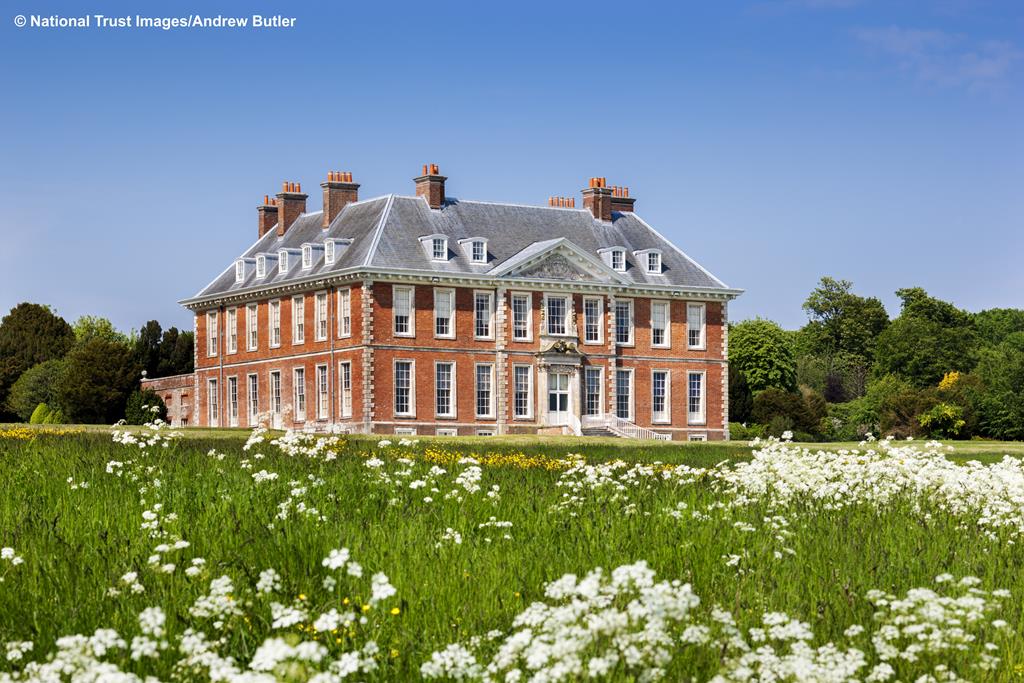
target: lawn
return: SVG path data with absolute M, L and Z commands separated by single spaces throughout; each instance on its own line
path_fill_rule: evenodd
M 773 444 L 753 457 L 744 444 L 667 444 L 561 438 L 422 439 L 411 446 L 362 437 L 262 439 L 244 448 L 245 432 L 186 430 L 184 437 L 150 444 L 115 443 L 108 430 L 7 432 L 0 432 L 0 576 L 0 642 L 6 649 L 0 681 L 122 673 L 171 680 L 415 680 L 425 677 L 508 680 L 722 680 L 947 680 L 951 672 L 969 680 L 1018 680 L 1024 658 L 1024 507 L 1024 470 L 1016 459 L 998 463 L 996 453 L 1021 453 L 1019 445 L 972 442 L 956 446 L 964 457 L 902 444 L 847 456 Z M 584 455 L 588 464 L 565 458 L 570 452 Z M 989 464 L 960 464 L 979 455 Z

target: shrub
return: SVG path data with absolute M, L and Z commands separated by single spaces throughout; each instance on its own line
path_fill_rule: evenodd
M 125 421 L 129 424 L 140 425 L 150 422 L 156 417 L 166 422 L 167 416 L 167 408 L 162 398 L 149 388 L 142 390 L 137 390 L 130 395 L 127 402 L 125 412 Z
M 929 410 L 919 415 L 918 422 L 927 435 L 934 438 L 946 438 L 957 437 L 961 435 L 966 424 L 963 418 L 964 408 L 946 403 L 938 403 Z
M 814 413 L 821 407 L 816 405 L 813 412 L 802 394 L 797 392 L 788 392 L 780 389 L 770 388 L 761 392 L 755 397 L 752 414 L 754 421 L 766 426 L 767 433 L 773 436 L 779 436 L 785 431 L 794 431 L 810 432 L 816 429 L 818 420 Z
M 134 361 L 131 349 L 125 344 L 101 338 L 95 338 L 80 344 L 76 344 L 64 359 L 65 364 L 56 392 L 58 402 L 68 418 L 77 423 L 101 423 L 110 424 L 123 417 L 127 398 L 137 385 L 141 368 Z
M 58 382 L 62 368 L 62 361 L 58 359 L 52 359 L 33 366 L 27 370 L 15 381 L 10 390 L 7 401 L 7 407 L 23 421 L 28 421 L 40 404 L 55 405 L 55 389 Z
M 50 410 L 46 403 L 39 403 L 32 413 L 28 421 L 31 424 L 44 424 L 51 411 Z
M 729 429 L 730 439 L 737 441 L 748 441 L 766 436 L 766 430 L 764 425 L 754 423 L 746 424 L 738 422 L 729 422 Z

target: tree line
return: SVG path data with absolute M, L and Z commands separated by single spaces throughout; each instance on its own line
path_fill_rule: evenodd
M 879 298 L 856 295 L 850 281 L 824 277 L 802 305 L 809 321 L 800 329 L 788 331 L 771 321 L 757 318 L 729 326 L 729 391 L 732 438 L 780 434 L 789 429 L 801 440 L 858 440 L 868 433 L 901 437 L 1024 439 L 1024 309 L 992 309 L 971 313 L 929 295 L 922 287 L 897 290 L 901 303 L 899 315 L 891 319 Z
M 192 331 L 180 331 L 174 326 L 164 331 L 158 321 L 150 320 L 137 331 L 122 333 L 103 317 L 83 316 L 70 324 L 50 307 L 32 303 L 20 303 L 0 321 L 0 422 L 15 421 L 110 424 L 128 416 L 130 422 L 142 420 L 142 405 L 157 405 L 163 416 L 167 415 L 158 397 L 150 392 L 144 395 L 138 391 L 143 370 L 151 378 L 193 372 L 194 336 Z

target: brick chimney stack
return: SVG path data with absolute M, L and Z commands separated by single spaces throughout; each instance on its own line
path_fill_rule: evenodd
M 589 186 L 582 190 L 583 198 L 583 206 L 590 211 L 596 219 L 603 221 L 611 221 L 612 217 L 612 190 L 607 185 L 606 178 L 602 177 L 592 177 L 589 181 Z
M 270 198 L 265 194 L 262 204 L 258 208 L 258 237 L 261 238 L 277 224 L 278 220 L 278 207 L 275 199 Z
M 445 204 L 445 182 L 447 178 L 439 174 L 439 169 L 437 164 L 424 164 L 422 175 L 414 179 L 416 191 L 416 196 L 425 198 L 431 209 L 440 209 Z
M 634 208 L 635 199 L 629 196 L 629 187 L 612 186 L 611 207 L 612 211 L 623 212 L 633 212 Z
M 347 204 L 358 201 L 358 194 L 359 184 L 353 182 L 352 172 L 329 171 L 327 181 L 320 183 L 323 190 L 323 211 L 322 228 L 327 229 L 331 223 Z
M 294 222 L 297 217 L 305 212 L 307 195 L 301 192 L 301 183 L 283 182 L 282 191 L 277 194 L 278 215 L 277 232 L 279 237 L 284 235 L 287 230 Z

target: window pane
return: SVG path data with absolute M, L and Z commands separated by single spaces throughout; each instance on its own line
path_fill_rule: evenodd
M 476 409 L 477 415 L 484 416 L 489 416 L 491 413 L 491 379 L 492 365 L 478 365 L 476 368 Z
M 450 336 L 452 333 L 452 321 L 454 292 L 447 290 L 435 290 L 435 334 L 438 336 Z
M 667 396 L 667 384 L 668 380 L 667 373 L 663 371 L 656 371 L 652 373 L 652 415 L 654 420 L 663 420 L 667 418 L 666 402 Z
M 528 417 L 531 411 L 530 408 L 531 401 L 530 384 L 532 368 L 527 366 L 514 366 L 514 415 L 517 417 Z
M 631 405 L 630 397 L 631 391 L 631 380 L 632 376 L 631 372 L 624 370 L 616 370 L 616 415 L 620 418 L 625 419 L 629 419 L 631 415 L 630 409 Z
M 439 415 L 449 415 L 453 414 L 452 405 L 452 380 L 453 366 L 449 363 L 440 363 L 436 365 L 436 413 Z
M 513 319 L 513 335 L 514 339 L 529 339 L 529 333 L 528 320 L 530 300 L 528 296 L 522 295 L 514 295 L 512 299 Z
M 484 293 L 476 293 L 474 299 L 475 322 L 474 333 L 476 337 L 491 337 L 491 301 L 490 294 Z
M 567 300 L 563 297 L 548 297 L 547 302 L 547 326 L 548 334 L 557 335 L 562 335 L 566 334 L 566 320 Z
M 688 404 L 689 418 L 691 422 L 699 422 L 703 420 L 703 394 L 702 389 L 703 379 L 703 375 L 699 373 L 690 373 L 688 384 Z
M 699 348 L 704 346 L 704 319 L 705 307 L 700 304 L 690 304 L 687 309 L 688 346 L 692 347 Z
M 625 344 L 631 343 L 633 338 L 632 329 L 632 302 L 628 302 L 621 301 L 615 303 L 615 316 L 616 340 L 618 343 Z
M 592 342 L 596 342 L 600 341 L 600 319 L 601 301 L 597 299 L 584 299 L 585 337 L 585 341 Z
M 394 396 L 395 405 L 394 409 L 396 414 L 410 414 L 411 373 L 411 363 L 407 361 L 399 361 L 395 363 Z
M 585 373 L 585 415 L 599 415 L 602 413 L 601 404 L 601 372 L 599 368 L 586 368 Z

